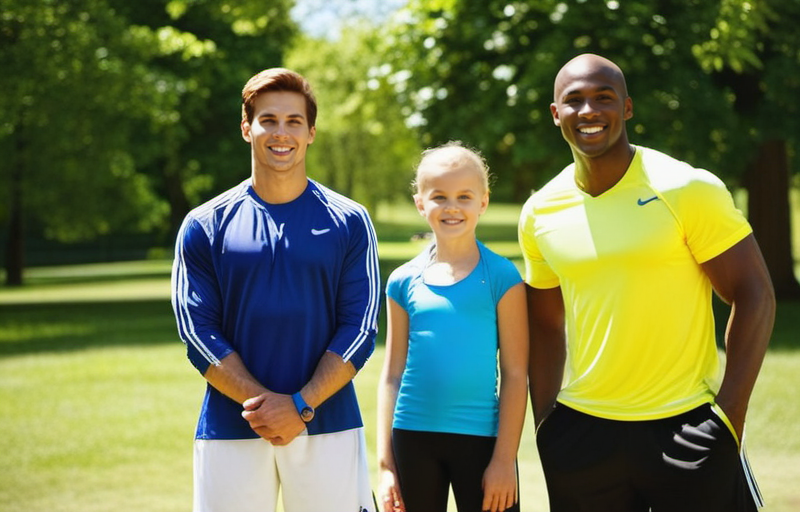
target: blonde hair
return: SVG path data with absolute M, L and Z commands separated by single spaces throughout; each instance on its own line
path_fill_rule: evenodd
M 421 160 L 417 166 L 414 180 L 412 182 L 412 187 L 415 193 L 421 193 L 422 181 L 421 177 L 422 171 L 425 167 L 432 164 L 442 166 L 455 167 L 466 163 L 470 164 L 480 173 L 485 191 L 490 192 L 490 174 L 488 165 L 486 161 L 479 151 L 470 148 L 466 146 L 460 141 L 451 141 L 436 147 L 427 149 L 423 151 Z

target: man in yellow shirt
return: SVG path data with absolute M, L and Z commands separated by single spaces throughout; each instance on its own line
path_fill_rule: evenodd
M 625 123 L 634 113 L 622 71 L 612 61 L 589 53 L 570 60 L 556 76 L 552 116 L 571 149 L 575 161 L 527 200 L 519 222 L 520 241 L 525 259 L 531 333 L 530 386 L 539 446 L 552 512 L 622 512 L 675 511 L 734 512 L 755 510 L 761 500 L 740 445 L 747 405 L 768 344 L 774 320 L 775 300 L 769 275 L 749 224 L 718 177 L 654 150 L 629 144 Z M 726 338 L 727 362 L 721 383 L 711 304 L 712 290 L 732 306 Z

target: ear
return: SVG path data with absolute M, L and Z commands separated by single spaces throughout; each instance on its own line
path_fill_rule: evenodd
M 249 122 L 243 119 L 241 123 L 241 127 L 242 135 L 243 138 L 246 142 L 251 143 L 252 141 L 250 134 L 251 128 L 251 126 Z
M 550 108 L 551 113 L 555 126 L 559 126 L 560 128 L 560 120 L 558 111 L 556 103 L 551 103 Z
M 632 100 L 630 97 L 626 97 L 625 101 L 624 110 L 624 114 L 623 118 L 627 121 L 633 117 L 633 105 Z
M 309 134 L 308 145 L 312 144 L 315 139 L 316 131 L 315 126 L 309 129 Z
M 485 212 L 488 207 L 489 201 L 489 191 L 485 192 L 481 200 L 480 215 L 481 215 Z
M 425 216 L 423 200 L 420 194 L 414 194 L 413 197 L 415 205 L 420 215 Z

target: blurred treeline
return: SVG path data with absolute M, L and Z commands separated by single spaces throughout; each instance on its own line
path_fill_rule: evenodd
M 660 149 L 718 174 L 731 186 L 748 191 L 746 208 L 781 296 L 797 295 L 791 248 L 789 190 L 798 166 L 795 149 L 800 133 L 800 4 L 793 0 L 411 0 L 388 20 L 353 19 L 335 38 L 315 38 L 305 34 L 289 15 L 294 0 L 0 0 L 0 237 L 6 284 L 22 284 L 27 242 L 46 239 L 68 244 L 116 236 L 168 248 L 183 216 L 193 206 L 249 176 L 249 151 L 239 133 L 241 87 L 253 73 L 273 65 L 290 67 L 309 77 L 319 99 L 318 137 L 308 154 L 308 174 L 371 207 L 408 195 L 412 170 L 421 149 L 456 138 L 484 152 L 495 176 L 494 200 L 519 202 L 572 159 L 549 115 L 553 80 L 562 63 L 581 52 L 596 52 L 615 60 L 625 71 L 635 110 L 629 128 L 632 142 Z

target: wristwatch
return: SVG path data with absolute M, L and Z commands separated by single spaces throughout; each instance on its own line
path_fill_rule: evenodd
M 305 402 L 300 392 L 295 392 L 292 396 L 293 401 L 299 415 L 303 422 L 308 423 L 313 420 L 315 414 L 315 410 Z

